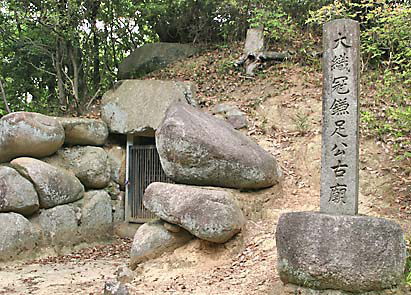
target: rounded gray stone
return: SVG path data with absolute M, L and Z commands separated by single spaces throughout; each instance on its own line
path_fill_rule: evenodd
M 107 186 L 111 177 L 111 170 L 108 156 L 104 149 L 100 147 L 86 146 L 75 146 L 61 149 L 54 155 L 50 157 L 42 159 L 44 161 L 54 166 L 62 168 L 71 171 L 81 182 L 87 189 L 100 189 Z
M 0 212 L 14 212 L 19 213 L 23 215 L 28 216 L 32 214 L 39 209 L 39 201 L 36 190 L 31 182 L 19 174 L 17 171 L 10 167 L 4 166 L 0 166 Z
M 250 139 L 241 133 L 233 129 L 231 125 L 209 114 L 182 103 L 174 103 L 168 108 L 165 119 L 156 133 L 156 143 L 162 166 L 167 176 L 179 183 L 210 186 L 216 186 L 246 189 L 255 189 L 269 187 L 278 183 L 281 172 L 274 157 Z
M 39 241 L 39 235 L 32 224 L 24 217 L 22 215 L 15 213 L 0 213 L 0 261 L 7 261 L 12 259 L 16 257 L 25 252 L 33 250 L 37 245 Z
M 117 145 L 112 145 L 112 146 L 104 148 L 108 156 L 109 161 L 111 168 L 111 179 L 115 181 L 124 190 L 125 186 L 126 172 L 126 150 L 124 147 Z
M 130 258 L 130 268 L 135 269 L 138 264 L 144 261 L 155 258 L 167 251 L 172 251 L 186 243 L 194 237 L 188 233 L 188 232 L 182 229 L 177 233 L 168 231 L 163 225 L 163 221 L 156 221 L 144 224 L 136 231 L 131 249 Z
M 57 117 L 56 119 L 61 123 L 64 129 L 65 133 L 65 143 L 72 145 L 95 145 L 99 146 L 103 145 L 106 141 L 108 136 L 108 128 L 106 123 L 100 120 L 83 118 L 75 118 Z
M 93 237 L 99 239 L 110 236 L 112 231 L 113 220 L 111 199 L 108 193 L 103 190 L 93 190 L 85 193 L 84 200 L 82 207 L 81 216 L 81 230 L 87 239 L 91 239 Z
M 54 245 L 59 244 L 63 244 L 67 246 L 74 244 L 78 241 L 78 226 L 77 222 L 76 213 L 73 207 L 69 205 L 62 205 L 49 209 L 41 210 L 38 220 L 47 243 L 50 242 Z
M 295 284 L 315 289 L 334 289 L 352 292 L 362 292 L 380 290 L 397 287 L 403 278 L 406 255 L 406 248 L 402 230 L 399 225 L 391 221 L 380 218 L 365 216 L 331 215 L 314 212 L 293 212 L 281 215 L 277 226 L 276 237 L 276 242 L 278 254 L 278 270 L 281 280 L 285 283 Z
M 245 224 L 245 219 L 240 208 L 230 193 L 222 190 L 156 182 L 148 186 L 143 197 L 144 206 L 162 219 L 173 224 L 177 224 L 199 238 L 205 240 L 217 243 L 224 243 L 230 239 L 236 234 L 241 231 Z
M 40 208 L 50 208 L 59 205 L 76 201 L 83 197 L 84 188 L 80 181 L 75 176 L 63 169 L 55 167 L 37 159 L 22 157 L 23 158 L 18 158 L 11 161 L 11 165 L 21 174 L 32 182 L 38 194 L 40 206 Z
M 50 155 L 57 151 L 63 144 L 65 136 L 64 130 L 61 124 L 53 118 L 41 114 L 26 112 L 17 112 L 6 115 L 0 119 L 0 162 L 6 162 L 20 156 L 43 157 Z

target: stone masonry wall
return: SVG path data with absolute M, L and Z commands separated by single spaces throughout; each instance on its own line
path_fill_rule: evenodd
M 125 147 L 108 143 L 108 129 L 106 123 L 100 120 L 76 118 L 55 118 L 35 113 L 17 112 L 0 118 L 0 238 L 0 261 L 6 261 L 35 253 L 42 253 L 41 248 L 48 247 L 57 250 L 64 247 L 70 247 L 83 242 L 90 242 L 111 238 L 114 224 L 124 222 L 125 151 Z

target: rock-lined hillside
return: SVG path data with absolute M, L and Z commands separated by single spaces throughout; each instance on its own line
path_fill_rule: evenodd
M 225 245 L 217 245 L 201 240 L 194 240 L 170 254 L 163 255 L 156 259 L 141 263 L 136 270 L 137 274 L 130 286 L 131 294 L 216 294 L 267 294 L 278 295 L 295 293 L 284 289 L 276 269 L 276 259 L 277 253 L 274 236 L 279 215 L 284 212 L 318 210 L 319 204 L 321 129 L 321 74 L 317 69 L 297 66 L 291 63 L 269 65 L 250 80 L 231 66 L 238 51 L 232 46 L 232 52 L 228 49 L 208 52 L 198 57 L 177 64 L 150 76 L 157 78 L 170 78 L 197 82 L 199 103 L 210 110 L 220 103 L 236 106 L 247 114 L 249 128 L 243 131 L 275 157 L 284 175 L 281 185 L 258 191 L 233 192 L 248 221 L 246 230 Z M 106 279 L 115 277 L 114 273 L 117 267 L 128 262 L 128 257 L 108 257 L 110 250 L 105 250 L 83 265 L 83 258 L 66 256 L 62 261 L 46 260 L 33 261 L 23 268 L 19 263 L 0 267 L 0 291 L 14 283 L 10 291 L 31 290 L 34 294 L 67 293 L 100 293 Z M 372 139 L 362 137 L 360 148 L 360 213 L 392 219 L 401 224 L 407 235 L 411 235 L 411 209 L 408 202 L 409 194 L 404 183 L 399 181 L 403 177 L 403 162 L 395 160 L 391 149 Z M 409 294 L 410 290 L 403 290 L 401 294 Z M 69 267 L 74 272 L 66 272 Z M 37 269 L 35 274 L 29 272 Z

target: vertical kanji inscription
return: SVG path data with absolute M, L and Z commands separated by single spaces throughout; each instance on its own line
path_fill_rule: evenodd
M 358 125 L 359 65 L 359 22 L 347 19 L 340 19 L 325 23 L 323 30 L 323 46 L 324 50 L 323 61 L 323 121 L 322 144 L 321 191 L 321 199 L 320 203 L 321 211 L 325 213 L 354 215 L 358 213 Z

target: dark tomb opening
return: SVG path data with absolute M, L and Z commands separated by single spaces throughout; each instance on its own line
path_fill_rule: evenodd
M 155 219 L 155 215 L 144 207 L 143 202 L 143 197 L 145 189 L 153 182 L 164 182 L 171 183 L 172 181 L 167 177 L 162 168 L 155 143 L 155 137 L 135 136 L 128 136 L 127 145 L 127 160 L 128 166 L 127 170 L 128 174 L 128 180 L 126 194 L 127 192 L 126 203 L 126 220 L 129 222 L 143 223 Z

